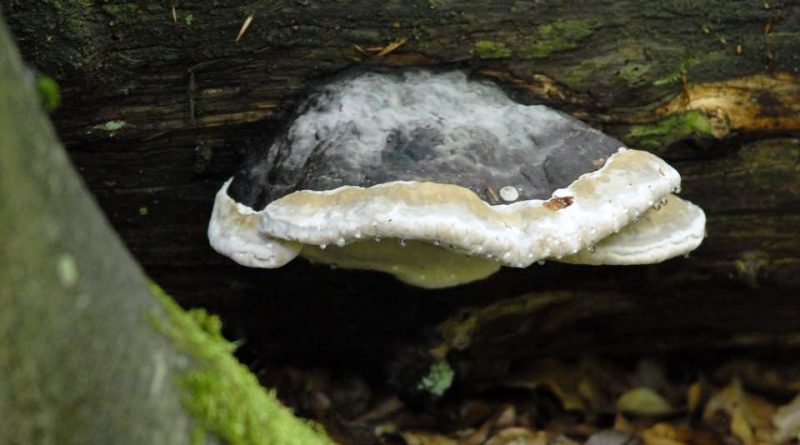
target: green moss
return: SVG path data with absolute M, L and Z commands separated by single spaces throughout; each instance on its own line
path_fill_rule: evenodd
M 693 65 L 697 59 L 691 58 L 684 49 L 677 49 L 652 42 L 628 39 L 615 42 L 615 51 L 608 53 L 600 53 L 594 57 L 582 58 L 577 65 L 564 67 L 563 82 L 574 89 L 588 91 L 596 89 L 609 89 L 609 85 L 613 85 L 612 89 L 625 87 L 638 89 L 643 88 L 651 90 L 653 86 L 670 85 L 664 89 L 674 90 L 673 82 L 678 82 L 691 66 L 693 74 L 697 65 Z
M 474 47 L 474 52 L 482 59 L 494 59 L 507 58 L 511 56 L 512 52 L 503 42 L 500 42 L 488 40 L 480 40 L 475 42 Z
M 427 392 L 437 397 L 441 397 L 452 384 L 455 374 L 448 362 L 444 360 L 440 360 L 431 365 L 428 374 L 421 379 L 416 389 Z
M 524 54 L 533 58 L 545 58 L 554 53 L 563 51 L 575 48 L 579 46 L 580 42 L 589 37 L 592 33 L 592 26 L 587 20 L 562 20 L 539 26 L 536 30 L 533 35 L 523 40 L 528 41 L 523 50 Z
M 477 40 L 473 45 L 473 51 L 480 59 L 497 59 L 510 57 L 514 54 L 523 58 L 545 58 L 554 53 L 564 51 L 578 47 L 582 41 L 592 35 L 594 25 L 588 21 L 576 19 L 572 20 L 561 20 L 539 26 L 531 33 L 522 36 L 515 32 L 501 32 L 493 34 L 492 39 L 485 39 Z
M 192 360 L 185 372 L 178 377 L 178 384 L 183 393 L 182 404 L 197 421 L 197 426 L 192 435 L 192 444 L 204 443 L 206 435 L 213 435 L 230 445 L 261 444 L 302 445 L 333 444 L 321 428 L 314 424 L 297 418 L 277 400 L 273 393 L 264 389 L 253 374 L 232 356 L 236 346 L 221 335 L 221 323 L 218 317 L 201 310 L 184 311 L 156 285 L 151 285 L 151 291 L 161 303 L 164 310 L 154 315 L 155 326 L 170 339 L 178 350 L 187 354 Z
M 701 111 L 695 110 L 682 113 L 671 115 L 653 123 L 633 125 L 624 139 L 631 146 L 640 148 L 653 149 L 666 146 L 678 141 L 691 137 L 712 135 L 713 126 L 711 120 Z
M 51 77 L 44 75 L 39 75 L 36 80 L 36 87 L 40 95 L 43 107 L 48 111 L 52 111 L 58 108 L 61 99 L 60 88 L 57 82 Z
M 675 70 L 664 76 L 660 78 L 653 81 L 653 86 L 661 86 L 666 85 L 680 81 L 687 73 L 689 68 L 697 63 L 697 59 L 693 57 L 689 57 L 682 61 Z
M 103 124 L 94 126 L 93 128 L 109 132 L 117 131 L 123 128 L 127 125 L 127 122 L 122 120 L 110 120 Z
M 601 79 L 603 83 L 618 77 L 631 86 L 646 84 L 644 77 L 652 70 L 644 55 L 644 51 L 639 42 L 627 41 L 617 42 L 617 48 L 613 53 L 600 55 L 583 60 L 577 65 L 566 68 L 561 80 L 571 88 L 587 90 L 600 87 L 592 84 Z
M 633 88 L 645 85 L 647 76 L 649 75 L 652 68 L 652 64 L 629 62 L 619 69 L 617 75 L 625 81 L 626 85 Z
M 585 60 L 578 65 L 568 68 L 562 77 L 562 81 L 569 87 L 573 89 L 579 89 L 584 86 L 592 73 L 598 70 L 599 66 L 600 66 L 598 62 L 594 60 Z
M 184 17 L 185 24 L 188 26 L 191 26 L 194 21 L 194 16 L 191 14 L 189 14 Z

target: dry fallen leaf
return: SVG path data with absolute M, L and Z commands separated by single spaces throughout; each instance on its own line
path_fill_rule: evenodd
M 685 445 L 686 443 L 685 439 L 679 430 L 675 426 L 665 423 L 658 423 L 643 431 L 641 435 L 645 445 Z
M 800 367 L 797 363 L 787 362 L 789 363 L 762 362 L 751 359 L 739 359 L 728 363 L 718 369 L 715 374 L 715 378 L 724 381 L 728 381 L 735 377 L 739 378 L 746 387 L 760 389 L 778 394 L 792 395 L 800 392 Z
M 662 396 L 650 388 L 644 387 L 639 387 L 628 390 L 617 399 L 617 410 L 621 412 L 637 415 L 652 416 L 663 416 L 674 412 L 675 410 Z
M 739 379 L 734 379 L 728 386 L 711 397 L 707 404 L 703 414 L 703 420 L 711 426 L 729 425 L 729 431 L 746 445 L 757 445 L 771 443 L 773 434 L 772 418 L 775 411 L 774 406 L 762 398 L 748 394 L 743 387 Z
M 515 388 L 536 389 L 546 389 L 556 397 L 566 411 L 591 414 L 606 413 L 610 414 L 614 412 L 614 402 L 617 394 L 625 388 L 625 372 L 606 362 L 590 358 L 586 358 L 577 363 L 553 359 L 540 360 L 526 369 L 503 381 L 503 386 Z
M 775 441 L 781 443 L 792 439 L 800 441 L 800 394 L 789 403 L 778 408 L 772 418 L 772 423 L 776 429 L 774 437 Z
M 705 378 L 702 377 L 690 385 L 687 391 L 687 406 L 689 413 L 693 415 L 700 412 L 702 409 L 709 396 L 709 385 Z
M 539 431 L 535 432 L 525 428 L 515 427 L 511 427 L 500 431 L 493 437 L 484 443 L 484 445 L 547 445 L 549 442 L 548 434 L 543 431 Z
M 458 441 L 447 436 L 439 434 L 420 432 L 406 432 L 401 435 L 407 445 L 459 445 Z
M 641 445 L 642 441 L 632 434 L 614 429 L 606 429 L 597 432 L 591 435 L 585 445 Z

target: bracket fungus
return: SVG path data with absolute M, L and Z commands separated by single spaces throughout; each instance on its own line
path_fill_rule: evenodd
M 596 265 L 656 263 L 694 250 L 704 238 L 705 216 L 700 208 L 674 195 L 680 187 L 680 174 L 663 160 L 647 152 L 624 148 L 622 143 L 565 114 L 540 105 L 515 103 L 499 86 L 487 81 L 470 79 L 462 72 L 405 71 L 387 73 L 369 72 L 341 78 L 315 91 L 269 148 L 251 159 L 217 194 L 207 234 L 214 249 L 246 267 L 278 268 L 300 255 L 312 261 L 341 267 L 384 271 L 412 285 L 433 288 L 452 286 L 487 277 L 503 266 L 523 268 L 544 260 Z

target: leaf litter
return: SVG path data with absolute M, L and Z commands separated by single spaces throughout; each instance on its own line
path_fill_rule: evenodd
M 374 388 L 354 377 L 332 377 L 324 373 L 285 369 L 276 370 L 262 379 L 264 384 L 277 388 L 280 396 L 300 414 L 318 419 L 340 444 L 419 445 L 776 445 L 800 442 L 800 361 L 788 364 L 786 360 L 734 360 L 712 365 L 687 365 L 686 360 L 673 358 L 632 360 L 603 358 L 563 359 L 549 358 L 532 362 L 493 382 L 462 382 L 458 388 L 439 399 L 405 400 L 385 388 Z M 286 385 L 286 375 L 292 376 L 290 385 Z

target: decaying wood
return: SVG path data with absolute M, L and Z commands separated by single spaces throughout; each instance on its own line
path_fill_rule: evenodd
M 678 347 L 693 342 L 675 333 L 700 331 L 713 319 L 726 328 L 703 332 L 702 346 L 730 346 L 730 335 L 762 333 L 785 333 L 800 325 L 800 317 L 788 296 L 800 288 L 800 79 L 800 11 L 794 1 L 522 2 L 426 0 L 341 2 L 303 1 L 210 2 L 195 0 L 177 4 L 62 2 L 7 2 L 3 7 L 29 63 L 60 80 L 64 104 L 53 117 L 74 161 L 114 225 L 147 271 L 186 304 L 206 306 L 221 313 L 235 336 L 246 336 L 254 354 L 274 359 L 289 356 L 359 367 L 382 358 L 387 343 L 419 340 L 413 332 L 436 332 L 435 325 L 463 306 L 481 306 L 535 292 L 573 292 L 578 296 L 550 315 L 553 323 L 579 309 L 593 314 L 597 307 L 625 307 L 624 316 L 603 318 L 596 325 L 626 333 L 618 339 L 628 351 L 648 349 L 650 341 Z M 245 270 L 211 252 L 204 234 L 214 192 L 235 169 L 244 154 L 267 144 L 269 135 L 292 110 L 306 88 L 345 69 L 356 69 L 373 64 L 430 66 L 463 69 L 498 80 L 525 103 L 544 103 L 565 110 L 635 146 L 651 149 L 678 167 L 684 177 L 683 196 L 707 210 L 709 236 L 697 253 L 656 266 L 603 269 L 554 265 L 505 271 L 482 283 L 438 292 L 417 290 L 378 274 L 332 270 L 297 261 L 278 271 Z M 661 337 L 651 330 L 654 313 L 680 306 L 693 316 L 663 321 Z M 564 328 L 580 335 L 580 323 L 564 323 Z M 558 337 L 543 337 L 557 353 Z M 588 346 L 563 339 L 565 349 Z

